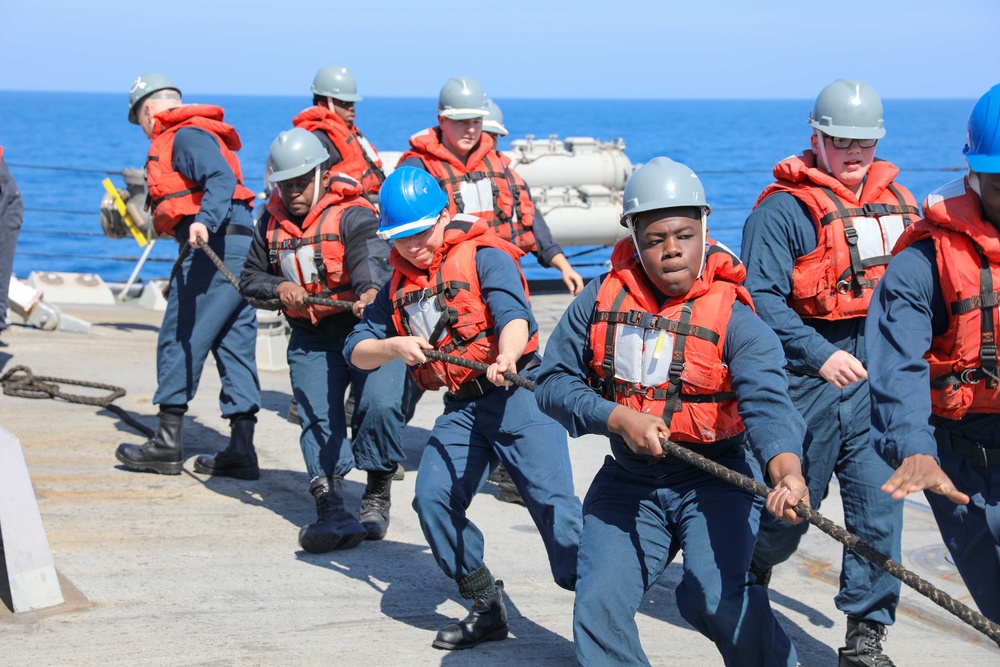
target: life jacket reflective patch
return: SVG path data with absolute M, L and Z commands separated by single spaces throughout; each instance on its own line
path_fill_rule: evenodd
M 442 308 L 438 300 L 428 293 L 417 301 L 404 306 L 406 322 L 411 335 L 422 337 L 430 342 L 436 337 L 436 333 L 442 331 L 442 316 L 446 314 L 447 308 Z
M 815 157 L 809 150 L 802 155 L 789 158 L 777 164 L 773 171 L 778 181 L 765 189 L 757 200 L 757 205 L 772 194 L 784 192 L 792 195 L 806 206 L 816 229 L 817 248 L 795 260 L 789 306 L 802 317 L 833 320 L 866 316 L 872 293 L 891 257 L 891 250 L 904 229 L 919 217 L 915 202 L 908 190 L 892 182 L 899 170 L 888 162 L 877 160 L 871 164 L 860 199 L 835 178 L 816 167 Z
M 958 179 L 930 194 L 923 204 L 924 218 L 907 229 L 901 237 L 894 251 L 898 252 L 919 240 L 933 240 L 942 295 L 949 312 L 948 327 L 944 333 L 932 339 L 930 348 L 924 356 L 929 366 L 932 413 L 946 419 L 960 420 L 970 413 L 1000 413 L 1000 370 L 996 337 L 1000 326 L 1000 234 L 995 227 L 983 218 L 979 197 L 968 188 L 967 179 Z
M 614 365 L 615 378 L 625 382 L 647 386 L 659 386 L 667 382 L 674 348 L 675 334 L 661 330 L 651 330 L 625 324 L 617 324 L 615 328 L 614 350 L 615 348 Z

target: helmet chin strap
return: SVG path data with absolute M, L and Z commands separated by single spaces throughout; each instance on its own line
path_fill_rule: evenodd
M 822 162 L 821 167 L 825 172 L 830 173 L 829 161 L 825 147 L 824 134 L 818 130 L 814 130 L 814 134 L 816 135 L 818 142 L 818 147 Z
M 314 182 L 313 193 L 312 206 L 316 206 L 319 202 L 320 182 L 320 172 L 321 168 L 319 165 L 314 169 L 314 173 L 313 184 Z
M 979 179 L 978 174 L 970 169 L 969 172 L 968 179 L 970 188 L 981 198 L 981 187 Z

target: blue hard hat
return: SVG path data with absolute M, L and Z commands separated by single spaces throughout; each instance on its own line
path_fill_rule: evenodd
M 441 188 L 435 178 L 425 171 L 414 167 L 406 166 L 394 170 L 382 184 L 379 194 L 380 215 L 378 236 L 385 240 L 408 237 L 422 232 L 434 225 L 442 211 L 448 207 L 448 197 Z
M 972 111 L 968 121 L 967 143 L 963 151 L 970 169 L 979 173 L 1000 173 L 1000 84 L 997 84 L 978 100 Z

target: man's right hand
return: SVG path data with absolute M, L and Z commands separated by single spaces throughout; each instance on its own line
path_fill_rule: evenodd
M 647 413 L 638 412 L 623 405 L 616 406 L 608 420 L 609 430 L 621 436 L 632 451 L 637 454 L 658 457 L 666 456 L 660 441 L 669 439 L 670 431 L 662 417 Z
M 844 350 L 838 350 L 829 357 L 819 370 L 819 375 L 839 389 L 843 389 L 854 383 L 868 378 L 867 371 L 858 359 Z
M 928 489 L 935 493 L 943 495 L 957 504 L 967 504 L 971 501 L 967 495 L 957 490 L 950 479 L 932 455 L 916 454 L 905 458 L 902 463 L 895 472 L 881 488 L 884 492 L 892 494 L 893 498 L 897 500 L 903 499 L 907 494 Z
M 433 345 L 423 338 L 418 336 L 396 336 L 386 340 L 391 344 L 394 355 L 402 360 L 409 366 L 419 365 L 424 363 L 428 360 L 422 351 L 434 349 Z
M 277 290 L 279 298 L 284 306 L 288 308 L 301 308 L 305 307 L 304 299 L 310 294 L 302 286 L 290 281 L 283 281 L 278 285 Z

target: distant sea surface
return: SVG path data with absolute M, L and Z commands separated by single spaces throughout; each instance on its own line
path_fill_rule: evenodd
M 33 270 L 97 273 L 108 281 L 124 281 L 131 272 L 141 251 L 132 239 L 109 240 L 101 232 L 98 209 L 104 191 L 100 182 L 107 174 L 121 188 L 122 176 L 106 173 L 143 165 L 149 143 L 139 128 L 127 122 L 126 94 L 0 92 L 0 145 L 22 192 L 26 211 L 15 262 L 15 274 L 23 279 Z M 510 135 L 501 142 L 501 150 L 509 147 L 510 141 L 531 134 L 538 138 L 574 136 L 624 140 L 628 157 L 637 164 L 662 155 L 687 164 L 701 176 L 713 211 L 709 221 L 711 235 L 736 251 L 740 246 L 742 225 L 761 190 L 772 181 L 771 169 L 776 162 L 808 147 L 810 100 L 740 101 L 516 100 L 499 99 Z M 886 138 L 880 142 L 877 155 L 901 167 L 899 182 L 911 189 L 919 202 L 936 186 L 962 175 L 966 122 L 974 100 L 885 100 Z M 226 120 L 236 127 L 244 143 L 239 154 L 248 186 L 263 191 L 263 171 L 270 143 L 311 100 L 307 97 L 287 97 L 187 95 L 185 102 L 217 104 L 226 109 Z M 405 151 L 410 135 L 436 123 L 436 99 L 368 98 L 359 103 L 357 124 L 379 150 Z M 167 276 L 178 249 L 174 241 L 158 241 L 140 274 L 142 281 Z M 565 252 L 586 278 L 602 273 L 611 249 L 564 247 Z M 529 256 L 523 263 L 530 279 L 558 278 L 558 272 L 539 268 Z

